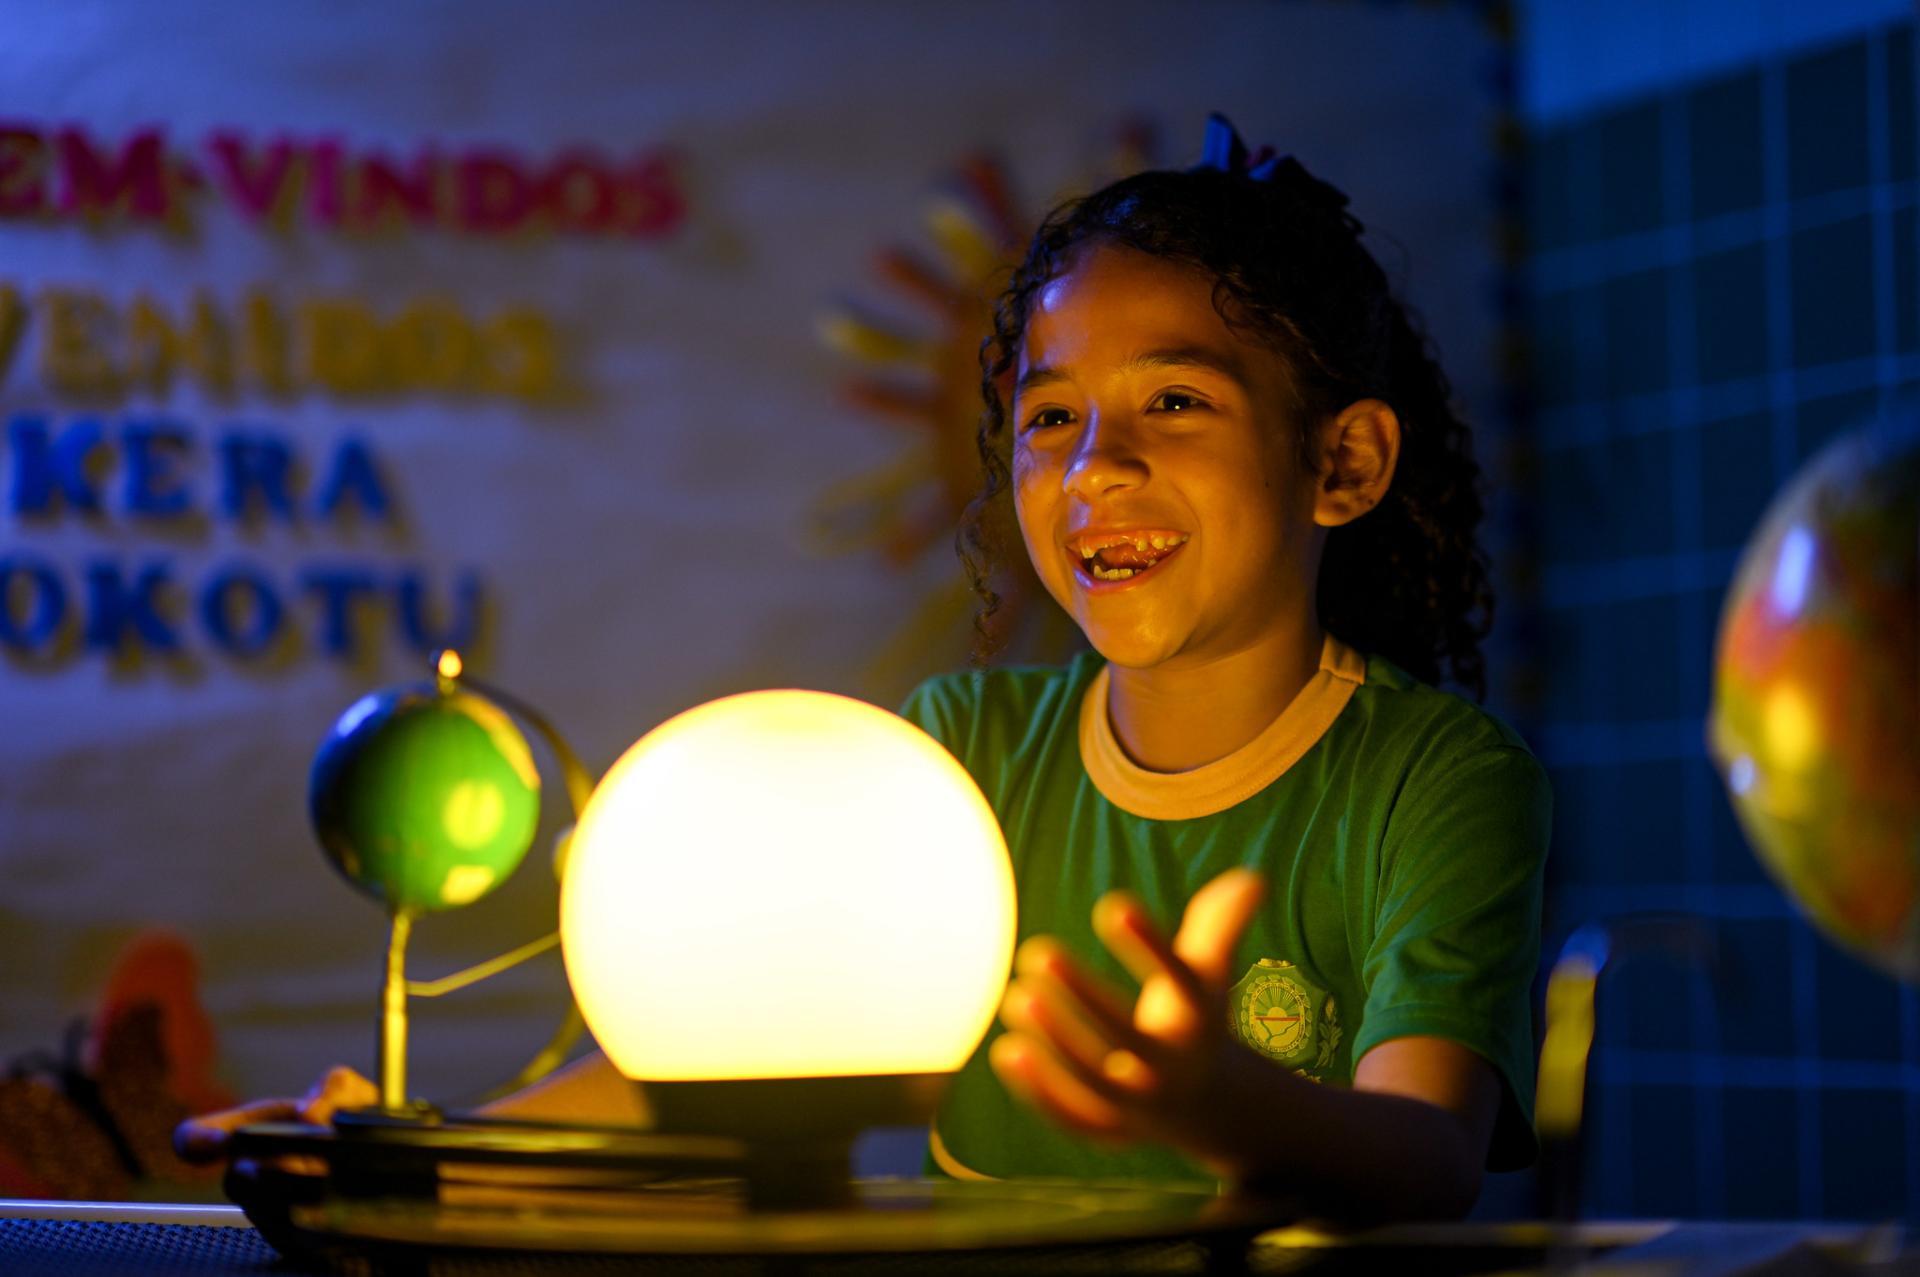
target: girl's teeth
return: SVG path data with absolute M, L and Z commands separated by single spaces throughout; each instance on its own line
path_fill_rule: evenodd
M 1142 568 L 1107 568 L 1095 560 L 1101 549 L 1113 546 L 1129 546 L 1137 553 L 1145 553 L 1149 547 L 1157 551 L 1171 551 L 1178 548 L 1191 538 L 1185 534 L 1149 534 L 1141 537 L 1108 542 L 1097 548 L 1083 545 L 1080 551 L 1084 569 L 1097 579 L 1111 581 L 1126 580 L 1157 565 L 1158 559 Z
M 1170 549 L 1179 547 L 1191 538 L 1188 534 L 1153 534 L 1104 542 L 1098 546 L 1084 543 L 1079 551 L 1083 559 L 1092 559 L 1101 549 L 1121 545 L 1130 545 L 1135 551 L 1144 553 L 1149 547 L 1156 549 Z

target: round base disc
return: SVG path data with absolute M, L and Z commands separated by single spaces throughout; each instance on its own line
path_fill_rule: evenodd
M 1222 1196 L 1206 1188 L 1039 1180 L 976 1182 L 917 1180 L 853 1181 L 830 1208 L 769 1208 L 754 1204 L 747 1177 L 757 1165 L 752 1146 L 725 1138 L 663 1135 L 635 1130 L 457 1119 L 444 1121 L 348 1114 L 341 1129 L 268 1123 L 236 1131 L 227 1190 L 276 1249 L 288 1254 L 319 1251 L 369 1254 L 461 1250 L 672 1256 L 887 1255 L 1023 1248 L 1095 1247 L 1151 1241 L 1245 1241 L 1260 1231 L 1290 1221 L 1290 1211 L 1273 1200 Z
M 828 1255 L 928 1253 L 990 1249 L 1064 1247 L 1235 1234 L 1245 1238 L 1282 1219 L 1203 1191 L 1037 1182 L 968 1183 L 914 1180 L 856 1182 L 853 1206 L 837 1210 L 749 1211 L 724 1182 L 558 1201 L 537 1205 L 525 1194 L 492 1195 L 480 1200 L 451 1193 L 448 1201 L 334 1200 L 291 1208 L 290 1222 L 318 1243 L 337 1246 L 343 1242 L 388 1246 L 642 1255 Z

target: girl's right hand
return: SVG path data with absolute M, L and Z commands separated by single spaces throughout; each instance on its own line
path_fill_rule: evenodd
M 296 1121 L 322 1125 L 329 1124 L 336 1110 L 374 1106 L 380 1100 L 376 1086 L 352 1068 L 341 1066 L 331 1069 L 302 1098 L 261 1100 L 184 1120 L 174 1131 L 174 1148 L 183 1161 L 194 1164 L 207 1164 L 225 1159 L 233 1130 L 255 1123 Z

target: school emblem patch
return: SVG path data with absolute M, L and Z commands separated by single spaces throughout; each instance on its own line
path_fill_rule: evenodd
M 1263 957 L 1229 991 L 1228 1006 L 1233 1032 L 1247 1046 L 1317 1081 L 1332 1062 L 1342 1036 L 1335 999 L 1308 980 L 1291 961 Z

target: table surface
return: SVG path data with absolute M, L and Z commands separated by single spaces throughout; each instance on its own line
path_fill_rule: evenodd
M 430 1274 L 638 1273 L 724 1275 L 820 1273 L 846 1277 L 899 1273 L 1290 1273 L 1409 1272 L 1443 1274 L 1547 1272 L 1541 1257 L 1549 1231 L 1537 1224 L 1454 1224 L 1392 1228 L 1344 1238 L 1300 1227 L 1263 1233 L 1244 1254 L 1213 1254 L 1191 1242 L 1171 1241 L 1037 1252 L 883 1256 L 780 1262 L 728 1257 L 556 1256 L 499 1252 L 440 1254 L 423 1267 Z M 341 1271 L 314 1260 L 282 1261 L 236 1207 L 134 1203 L 53 1203 L 0 1199 L 0 1272 L 9 1277 L 140 1277 L 144 1274 L 257 1274 L 261 1277 L 316 1277 Z M 1628 1221 L 1577 1226 L 1570 1266 L 1553 1270 L 1640 1277 L 1771 1277 L 1863 1273 L 1920 1277 L 1920 1251 L 1899 1259 L 1901 1235 L 1889 1226 Z M 395 1270 L 423 1274 L 418 1263 Z

